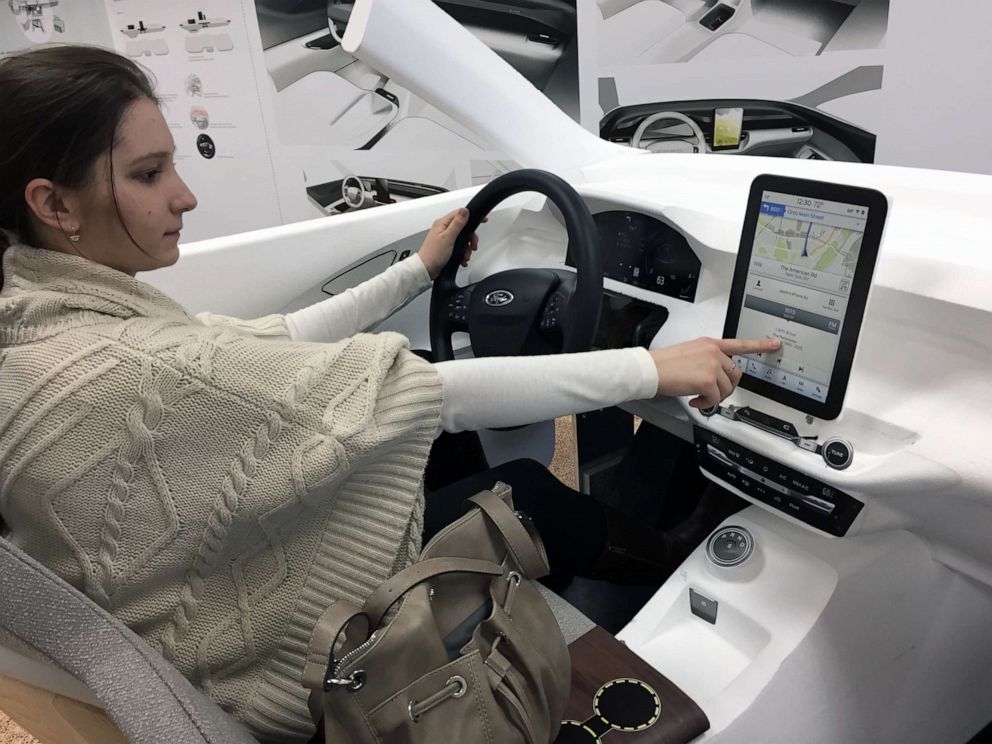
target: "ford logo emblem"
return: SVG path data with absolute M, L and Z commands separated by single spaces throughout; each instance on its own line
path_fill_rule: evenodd
M 509 304 L 514 300 L 514 296 L 510 291 L 501 289 L 493 291 L 487 294 L 485 298 L 485 302 L 488 306 L 495 307 L 501 307 Z

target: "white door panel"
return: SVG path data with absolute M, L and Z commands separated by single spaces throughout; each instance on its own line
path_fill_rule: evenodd
M 462 190 L 383 207 L 182 245 L 180 259 L 175 266 L 142 275 L 141 279 L 159 288 L 193 312 L 208 311 L 247 318 L 256 317 L 294 306 L 300 297 L 317 290 L 347 269 L 388 250 L 417 250 L 433 220 L 445 213 L 468 202 L 473 190 Z

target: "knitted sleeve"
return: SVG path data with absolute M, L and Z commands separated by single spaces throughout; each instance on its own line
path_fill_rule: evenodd
M 255 319 L 248 320 L 206 312 L 201 312 L 194 317 L 206 326 L 221 326 L 260 338 L 288 339 L 290 335 L 285 316 L 280 314 L 271 314 Z

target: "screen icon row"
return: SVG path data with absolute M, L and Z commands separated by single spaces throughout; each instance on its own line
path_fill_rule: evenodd
M 741 369 L 747 374 L 775 385 L 782 388 L 805 396 L 820 402 L 826 402 L 828 386 L 822 383 L 810 380 L 778 367 L 765 364 L 757 360 L 741 356 L 735 356 L 734 360 Z

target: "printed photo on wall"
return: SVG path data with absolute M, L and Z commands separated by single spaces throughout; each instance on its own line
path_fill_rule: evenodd
M 104 0 L 3 0 L 0 4 L 0 55 L 24 50 L 34 46 L 49 43 L 70 43 L 79 42 L 111 46 L 110 31 L 104 11 Z
M 597 31 L 600 66 L 729 61 L 767 57 L 808 57 L 830 52 L 883 48 L 888 25 L 889 0 L 595 0 L 598 6 Z
M 288 145 L 318 145 L 363 150 L 415 151 L 434 150 L 472 157 L 488 149 L 479 136 L 385 75 L 345 52 L 341 43 L 354 3 L 340 0 L 255 0 L 266 68 L 273 87 L 280 141 Z M 438 6 L 460 22 L 573 118 L 579 118 L 578 49 L 575 0 L 516 0 L 512 3 L 496 3 L 485 0 L 435 0 Z
M 300 148 L 295 154 L 303 171 L 305 195 L 314 216 L 331 216 L 398 203 L 443 193 L 468 185 L 468 166 L 454 158 L 425 153 L 412 153 L 399 159 L 395 153 L 375 152 L 361 152 L 339 148 Z
M 752 85 L 747 76 L 740 76 L 731 87 L 741 91 L 740 97 L 718 97 L 712 94 L 727 87 L 697 79 L 697 85 L 665 86 L 668 92 L 683 93 L 688 90 L 697 90 L 706 97 L 683 99 L 658 96 L 659 100 L 643 102 L 646 95 L 636 86 L 629 86 L 622 104 L 616 77 L 599 79 L 600 105 L 605 113 L 599 123 L 599 136 L 612 142 L 657 153 L 683 153 L 780 157 L 799 159 L 875 163 L 876 134 L 869 130 L 870 124 L 856 124 L 847 118 L 854 110 L 844 104 L 878 92 L 882 87 L 883 69 L 882 65 L 864 65 L 848 71 L 789 98 L 777 97 L 793 86 L 786 80 L 780 86 Z M 655 86 L 641 85 L 646 91 Z

